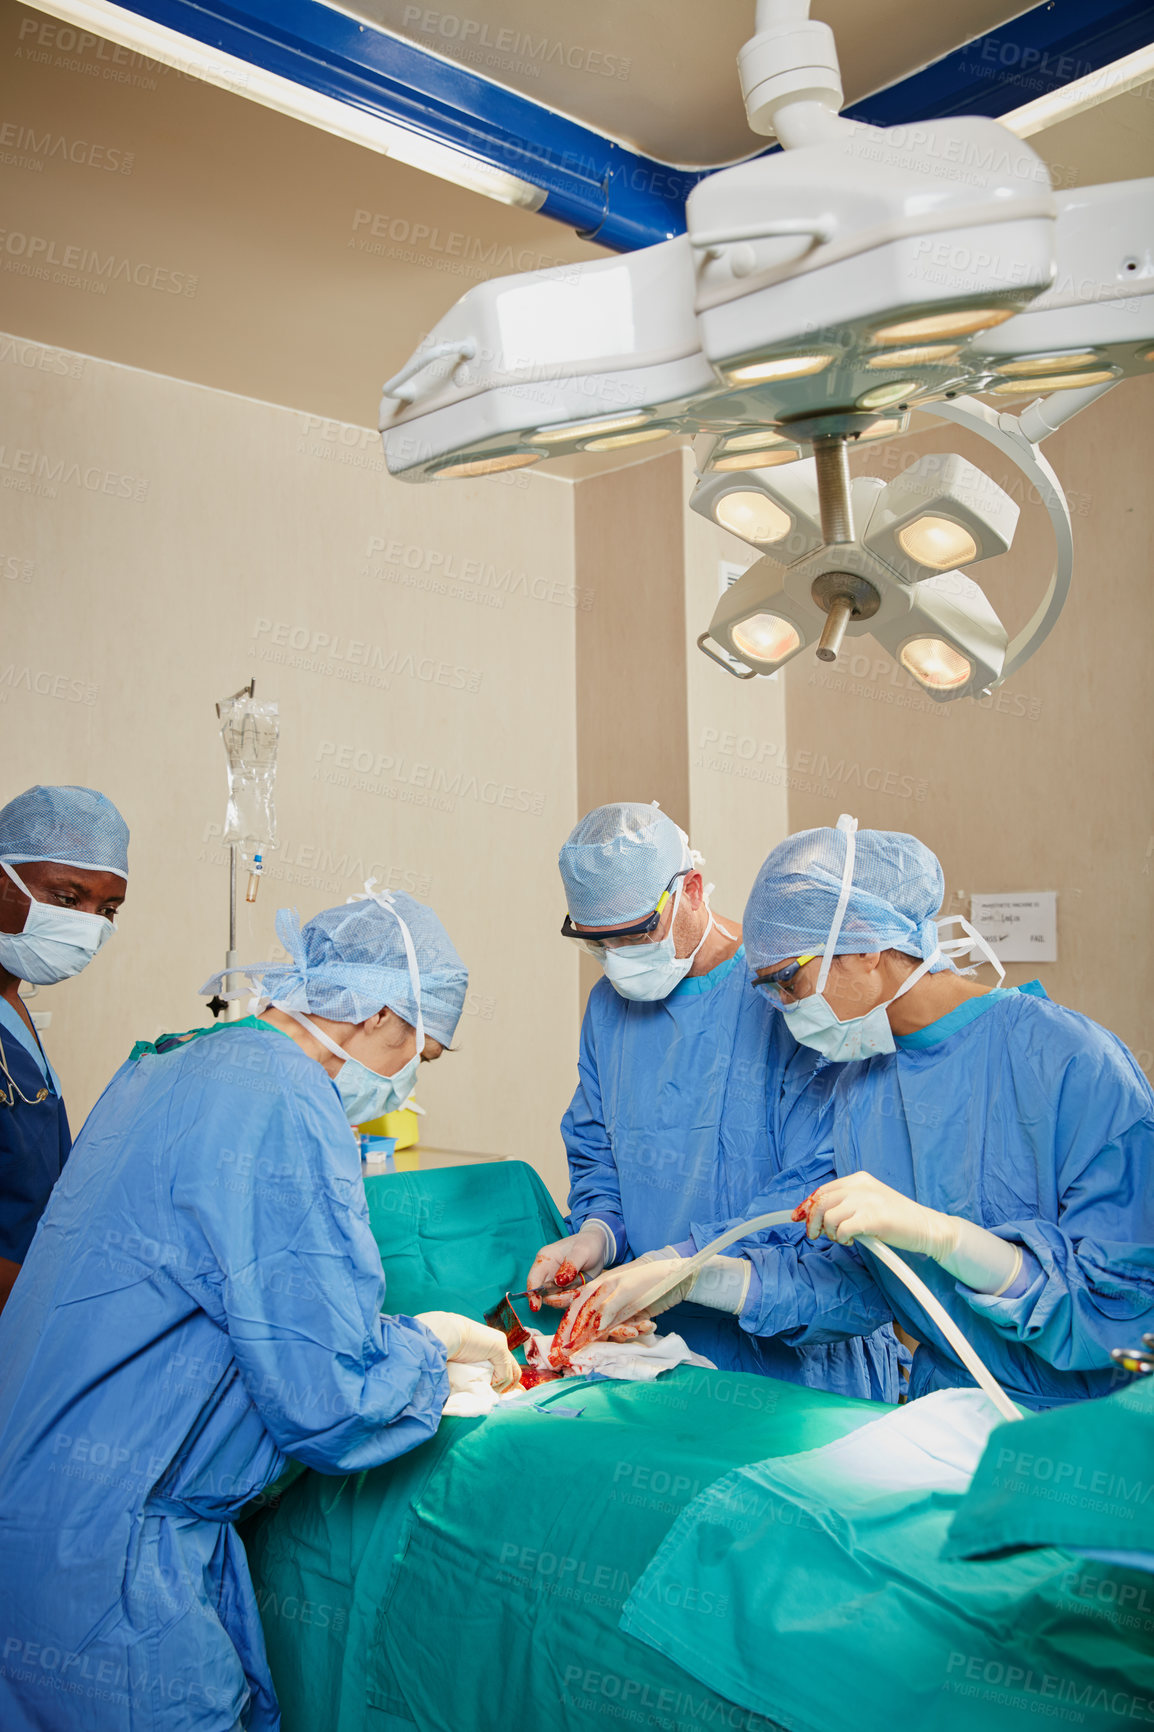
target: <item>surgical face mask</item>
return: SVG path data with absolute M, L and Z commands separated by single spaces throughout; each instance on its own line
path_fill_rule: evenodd
M 838 1019 L 822 992 L 818 991 L 783 1011 L 789 1031 L 799 1043 L 809 1046 L 831 1061 L 849 1062 L 895 1051 L 895 1044 L 887 1013 L 888 1007 L 926 973 L 931 964 L 927 961 L 914 971 L 891 999 L 874 1007 L 863 1015 L 843 1021 Z
M 853 870 L 856 848 L 856 821 L 843 816 L 837 825 L 846 835 L 846 853 L 841 890 L 823 956 L 815 993 L 784 1010 L 788 1028 L 798 1042 L 811 1047 L 832 1062 L 849 1062 L 895 1052 L 896 1048 L 887 1009 L 908 991 L 945 955 L 978 948 L 994 965 L 1002 979 L 1005 971 L 983 937 L 961 916 L 949 917 L 937 924 L 960 923 L 967 937 L 937 944 L 931 954 L 914 969 L 892 997 L 860 1016 L 840 1021 L 823 994 L 853 883 Z
M 669 934 L 660 941 L 605 949 L 601 960 L 605 975 L 618 993 L 627 999 L 646 1002 L 664 999 L 686 976 L 715 922 L 712 912 L 707 910 L 708 920 L 698 944 L 687 957 L 677 957 L 673 933 L 682 889 L 680 880 L 675 894 Z
M 354 1125 L 367 1123 L 402 1107 L 411 1095 L 417 1079 L 420 1057 L 419 1052 L 395 1074 L 390 1077 L 374 1071 L 347 1053 L 307 1016 L 297 1011 L 289 1011 L 291 1015 L 331 1052 L 344 1060 L 335 1081 L 348 1122 Z
M 0 966 L 19 979 L 35 985 L 50 985 L 79 974 L 116 930 L 114 924 L 102 916 L 37 901 L 9 864 L 0 862 L 5 873 L 30 900 L 23 931 L 15 934 L 0 933 Z

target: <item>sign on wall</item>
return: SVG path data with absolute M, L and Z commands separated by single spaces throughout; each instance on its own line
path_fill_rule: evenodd
M 1054 962 L 1058 961 L 1057 940 L 1056 891 L 1041 892 L 993 893 L 972 893 L 970 921 L 987 941 L 1002 962 Z

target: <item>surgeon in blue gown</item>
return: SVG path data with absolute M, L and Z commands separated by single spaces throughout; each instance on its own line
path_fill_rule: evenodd
M 854 1240 L 869 1233 L 903 1253 L 1014 1400 L 1038 1410 L 1110 1391 L 1123 1378 L 1109 1355 L 1154 1327 L 1154 1093 L 1123 1042 L 1082 1015 L 1050 1002 L 1038 985 L 994 989 L 958 975 L 951 959 L 978 936 L 946 939 L 934 918 L 945 888 L 939 861 L 921 842 L 901 833 L 862 831 L 846 817 L 836 828 L 804 831 L 774 849 L 759 872 L 744 915 L 749 964 L 781 1023 L 837 1066 L 834 1094 L 798 1132 L 793 1154 L 811 1153 L 761 1194 L 757 1211 L 803 1204 L 808 1239 L 788 1243 L 777 1230 L 734 1246 L 751 1271 L 739 1318 L 743 1332 L 799 1345 L 854 1336 L 893 1316 L 919 1343 L 913 1359 L 910 1395 L 973 1383 L 946 1339 L 895 1275 Z M 612 1327 L 637 1314 L 629 1274 L 611 1272 L 589 1292 L 586 1319 L 570 1318 L 573 1343 Z M 717 1212 L 699 1216 L 666 1265 L 672 1280 L 678 1260 L 728 1225 Z
M 738 924 L 712 913 L 699 864 L 680 828 L 654 804 L 618 803 L 597 808 L 580 821 L 560 851 L 559 864 L 569 910 L 563 931 L 592 952 L 605 973 L 590 995 L 581 1032 L 577 1088 L 561 1126 L 570 1168 L 570 1236 L 541 1249 L 528 1275 L 529 1287 L 593 1277 L 605 1267 L 655 1255 L 686 1237 L 693 1221 L 752 1213 L 752 1203 L 777 1174 L 794 1115 L 804 1127 L 827 1094 L 816 1055 L 799 1048 L 782 1020 L 751 984 Z M 708 1272 L 692 1302 L 681 1304 L 667 1326 L 720 1367 L 756 1372 L 845 1394 L 892 1401 L 898 1398 L 900 1349 L 884 1320 L 852 1339 L 798 1345 L 748 1333 L 733 1315 L 750 1267 L 731 1257 Z
M 368 1221 L 357 1143 L 349 1127 L 407 1100 L 420 1061 L 435 1058 L 454 1035 L 468 976 L 436 915 L 400 892 L 325 911 L 305 926 L 283 909 L 276 925 L 291 962 L 264 970 L 259 991 L 271 1004 L 259 1015 L 139 1046 L 95 1105 L 51 1200 L 0 1327 L 0 1720 L 5 1732 L 271 1732 L 279 1723 L 253 1590 L 233 1518 L 294 1461 L 331 1474 L 369 1469 L 410 1449 L 435 1431 L 447 1393 L 446 1358 L 491 1361 L 494 1385 L 506 1388 L 518 1376 L 502 1335 L 449 1313 L 382 1317 L 386 1283 Z
M 115 931 L 115 917 L 126 896 L 128 827 L 115 807 L 103 794 L 86 787 L 37 785 L 12 799 L 0 811 L 0 1310 L 23 1264 L 41 1216 L 71 1149 L 71 1135 L 60 1081 L 45 1052 L 20 991 L 21 984 L 52 985 L 81 972 Z

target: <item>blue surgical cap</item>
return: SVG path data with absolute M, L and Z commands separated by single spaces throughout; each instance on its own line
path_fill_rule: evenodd
M 0 811 L 0 860 L 15 864 L 36 861 L 49 861 L 94 871 L 114 873 L 127 880 L 129 830 L 122 816 L 105 794 L 83 786 L 53 786 L 35 785 L 11 800 Z
M 944 897 L 944 877 L 938 858 L 919 839 L 901 832 L 858 830 L 852 884 L 833 954 L 862 953 L 891 949 L 923 959 L 932 954 L 940 939 L 934 919 Z M 848 838 L 843 830 L 824 827 L 798 832 L 776 847 L 761 866 L 744 911 L 743 928 L 747 957 L 753 970 L 803 954 L 823 952 L 833 924 L 841 890 Z M 943 956 L 929 972 L 953 967 Z
M 359 1023 L 386 1007 L 416 1027 L 417 1011 L 403 935 L 394 914 L 371 897 L 322 911 L 302 926 L 296 910 L 279 909 L 276 919 L 277 934 L 293 961 L 266 967 L 260 973 L 260 994 L 286 1009 L 310 1012 L 338 1021 Z M 463 1009 L 468 981 L 467 971 L 435 912 L 401 891 L 383 896 L 408 927 L 415 952 L 425 1033 L 447 1046 L 451 1041 Z
M 571 920 L 580 926 L 601 927 L 627 924 L 651 914 L 673 875 L 694 865 L 685 834 L 656 804 L 621 802 L 595 808 L 577 824 L 560 850 L 558 860 Z

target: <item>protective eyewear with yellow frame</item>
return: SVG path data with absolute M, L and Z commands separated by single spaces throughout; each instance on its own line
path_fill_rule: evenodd
M 678 880 L 684 878 L 694 868 L 686 868 L 675 873 L 662 893 L 653 911 L 641 921 L 616 928 L 609 928 L 591 933 L 576 927 L 567 913 L 561 929 L 562 936 L 581 942 L 591 953 L 596 954 L 602 949 L 605 942 L 640 940 L 652 934 L 659 926 L 665 907 Z
M 755 979 L 754 984 L 779 1002 L 785 1002 L 785 996 L 799 971 L 810 962 L 818 958 L 819 952 L 799 956 L 784 964 L 770 973 L 759 974 Z

